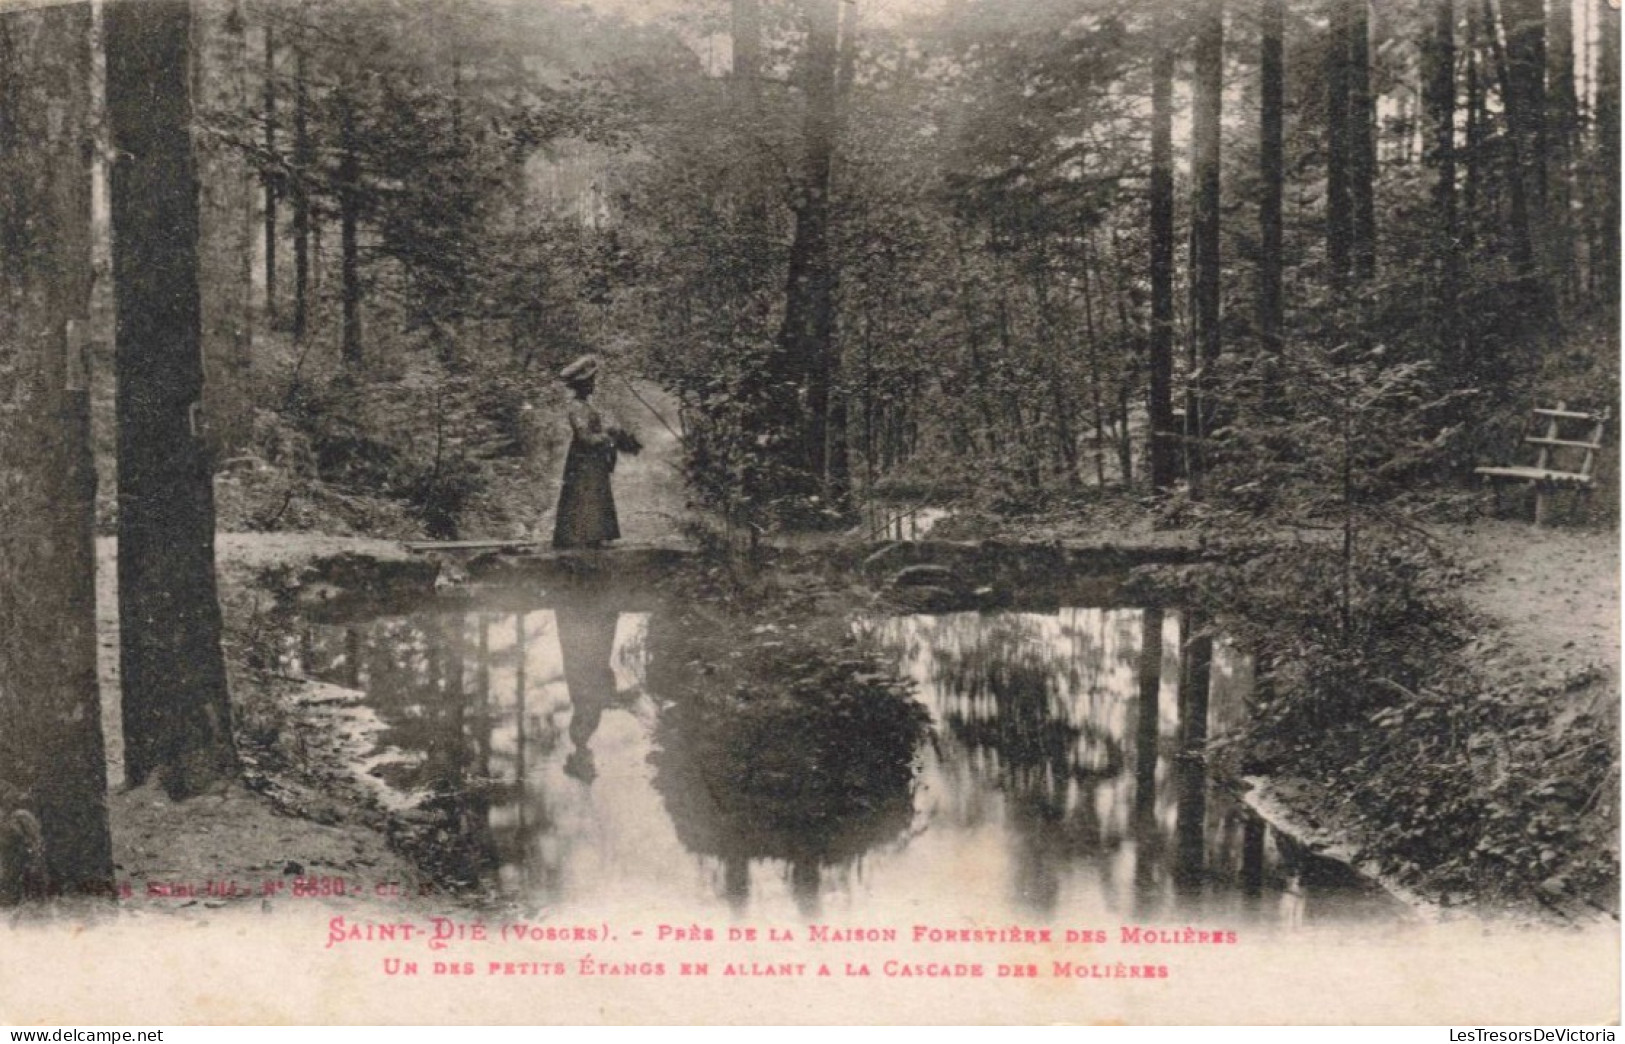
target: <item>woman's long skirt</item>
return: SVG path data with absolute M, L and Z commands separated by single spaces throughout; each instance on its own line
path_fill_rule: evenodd
M 573 439 L 567 455 L 556 517 L 553 546 L 562 549 L 589 547 L 621 537 L 611 489 L 610 478 L 613 466 L 613 448 L 595 449 Z

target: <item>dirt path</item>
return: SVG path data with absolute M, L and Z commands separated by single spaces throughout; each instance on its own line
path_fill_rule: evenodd
M 1473 577 L 1462 591 L 1472 608 L 1498 623 L 1498 630 L 1483 650 L 1489 665 L 1507 669 L 1531 684 L 1555 683 L 1568 674 L 1595 666 L 1605 671 L 1608 691 L 1618 694 L 1620 681 L 1620 539 L 1618 533 L 1533 527 L 1524 523 L 1495 522 L 1449 531 L 1448 538 L 1459 550 Z

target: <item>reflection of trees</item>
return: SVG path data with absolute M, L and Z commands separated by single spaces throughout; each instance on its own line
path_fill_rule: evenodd
M 300 656 L 307 674 L 351 688 L 365 687 L 367 704 L 386 726 L 378 737 L 379 749 L 394 748 L 416 756 L 389 761 L 373 770 L 396 791 L 420 797 L 393 830 L 393 838 L 417 861 L 444 882 L 467 885 L 480 881 L 499 863 L 499 850 L 511 847 L 493 835 L 491 808 L 514 802 L 521 789 L 518 764 L 511 783 L 493 778 L 493 731 L 502 719 L 491 707 L 492 663 L 511 668 L 522 685 L 523 642 L 495 657 L 491 653 L 488 619 L 478 616 L 473 643 L 464 613 L 428 613 L 407 617 L 378 619 L 362 626 L 308 628 L 300 640 Z
M 489 727 L 489 717 L 478 710 L 471 714 L 468 663 L 470 649 L 465 619 L 461 613 L 439 613 L 378 622 L 364 647 L 369 702 L 388 726 L 380 741 L 421 757 L 392 765 L 387 778 L 397 789 L 424 794 L 413 810 L 409 829 L 398 835 L 412 855 L 444 881 L 468 886 L 482 880 L 495 864 L 489 812 L 495 796 L 490 781 L 472 772 L 478 751 L 490 743 L 476 740 L 472 730 Z M 473 673 L 477 683 L 482 676 L 478 665 Z
M 1093 719 L 1074 717 L 1072 697 L 1095 672 L 1075 660 L 1059 655 L 1047 642 L 1024 631 L 1019 617 L 1007 617 L 988 627 L 974 644 L 937 647 L 934 677 L 943 692 L 943 722 L 954 737 L 969 750 L 994 752 L 1012 792 L 1040 796 L 1052 806 L 1071 780 L 1090 781 L 1114 777 L 1122 771 L 1124 758 L 1121 741 Z M 1086 646 L 1099 661 L 1098 647 Z
M 521 894 L 553 900 L 563 891 L 563 873 L 558 861 L 539 858 L 541 842 L 556 826 L 546 794 L 531 784 L 529 759 L 532 752 L 546 757 L 559 743 L 559 732 L 545 715 L 534 713 L 529 705 L 530 615 L 521 611 L 511 616 L 514 641 L 507 658 L 497 652 L 489 652 L 493 668 L 511 666 L 513 681 L 511 711 L 497 711 L 493 716 L 493 727 L 513 726 L 511 744 L 506 750 L 493 744 L 492 772 L 497 779 L 512 780 L 511 786 L 502 787 L 497 805 L 503 815 L 492 818 L 491 837 L 495 863 L 519 877 L 511 886 Z
M 898 649 L 905 658 L 924 662 L 941 723 L 963 755 L 944 755 L 969 767 L 968 773 L 946 772 L 950 787 L 998 786 L 1017 849 L 1017 885 L 1025 901 L 1043 910 L 1055 905 L 1065 873 L 1086 866 L 1099 876 L 1104 894 L 1117 894 L 1115 851 L 1132 841 L 1132 892 L 1135 916 L 1153 916 L 1167 893 L 1197 897 L 1217 866 L 1229 873 L 1257 854 L 1250 834 L 1230 853 L 1227 833 L 1244 825 L 1225 802 L 1212 797 L 1205 758 L 1210 702 L 1243 697 L 1233 683 L 1248 676 L 1237 669 L 1225 674 L 1231 690 L 1222 689 L 1213 662 L 1213 639 L 1204 620 L 1182 619 L 1183 641 L 1164 647 L 1165 612 L 1151 608 L 1138 613 L 961 615 L 907 621 Z M 1176 677 L 1177 704 L 1166 708 L 1161 691 L 1165 672 Z
M 1185 615 L 1183 634 L 1183 652 L 1179 691 L 1180 749 L 1177 772 L 1176 883 L 1184 892 L 1199 892 L 1206 871 L 1206 845 L 1207 767 L 1202 757 L 1207 739 L 1212 667 L 1213 640 L 1205 619 L 1193 611 Z
M 1160 732 L 1160 695 L 1162 675 L 1164 612 L 1153 607 L 1143 612 L 1137 673 L 1138 693 L 1135 742 L 1134 871 L 1135 917 L 1146 917 L 1153 914 L 1158 862 L 1162 857 L 1163 844 L 1156 813 L 1156 785 Z
M 1002 815 L 1020 902 L 1041 911 L 1057 909 L 1080 877 L 1095 876 L 1103 894 L 1132 902 L 1132 917 L 1151 918 L 1224 896 L 1213 884 L 1227 881 L 1259 907 L 1287 898 L 1299 915 L 1325 886 L 1322 865 L 1282 841 L 1209 779 L 1200 751 L 1209 728 L 1221 735 L 1251 670 L 1214 649 L 1199 620 L 1186 619 L 1176 642 L 1166 613 L 973 614 L 885 620 L 887 645 L 930 694 L 945 735 L 935 784 L 959 818 L 946 827 L 975 829 Z M 924 726 L 917 704 L 870 660 L 845 646 L 783 633 L 749 634 L 742 628 L 686 626 L 657 614 L 639 642 L 620 647 L 622 667 L 646 654 L 647 687 L 665 701 L 654 732 L 654 785 L 684 847 L 714 860 L 715 888 L 737 906 L 748 902 L 754 861 L 778 862 L 798 903 L 811 915 L 837 875 L 915 826 L 912 763 Z M 446 880 L 488 882 L 544 902 L 563 896 L 574 833 L 558 825 L 581 786 L 549 793 L 536 762 L 586 747 L 615 692 L 616 612 L 578 601 L 554 612 L 507 615 L 426 614 L 293 635 L 284 647 L 311 673 L 339 682 L 362 682 L 387 731 L 382 740 L 419 756 L 389 769 L 394 787 L 429 794 L 398 835 L 411 854 Z M 570 705 L 567 715 L 550 661 L 553 618 Z
M 899 683 L 854 652 L 807 640 L 754 641 L 742 632 L 730 636 L 659 627 L 651 620 L 647 669 L 651 686 L 667 700 L 655 730 L 654 781 L 686 849 L 722 860 L 724 894 L 737 903 L 747 898 L 750 860 L 773 859 L 789 863 L 791 889 L 806 913 L 815 910 L 823 868 L 849 864 L 869 850 L 899 837 L 912 823 L 913 757 L 926 728 L 923 712 Z M 737 658 L 716 654 L 722 647 L 741 653 Z
M 1092 856 L 1104 856 L 1124 842 L 1121 826 L 1102 819 L 1096 791 L 1122 777 L 1126 764 L 1124 741 L 1113 731 L 1126 697 L 1106 684 L 1108 663 L 1124 661 L 1123 650 L 1108 660 L 1104 629 L 1094 630 L 1073 624 L 1048 635 L 1041 627 L 1042 617 L 1008 614 L 995 617 L 969 616 L 933 620 L 931 678 L 939 694 L 939 714 L 948 734 L 979 763 L 994 765 L 1018 845 L 1016 889 L 1025 902 L 1039 910 L 1052 910 L 1059 898 L 1062 877 L 1073 865 Z M 1110 888 L 1111 860 L 1097 857 L 1094 865 Z

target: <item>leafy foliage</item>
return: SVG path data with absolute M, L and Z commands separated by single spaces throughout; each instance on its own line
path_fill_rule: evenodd
M 681 598 L 674 616 L 649 637 L 649 685 L 668 699 L 656 728 L 655 780 L 687 845 L 693 850 L 739 859 L 766 857 L 813 865 L 842 864 L 906 831 L 912 820 L 915 758 L 930 721 L 905 680 L 842 630 L 842 620 L 809 615 L 812 602 L 730 572 L 712 562 L 668 583 Z

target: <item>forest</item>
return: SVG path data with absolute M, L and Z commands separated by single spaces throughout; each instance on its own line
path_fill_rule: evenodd
M 592 0 L 96 0 L 0 9 L 0 755 L 0 902 L 116 893 L 120 792 L 154 784 L 175 804 L 263 779 L 286 709 L 268 709 L 289 670 L 260 607 L 274 583 L 242 549 L 305 562 L 321 548 L 465 543 L 544 561 L 570 433 L 561 368 L 589 352 L 603 363 L 600 399 L 649 445 L 615 477 L 626 540 L 605 561 L 654 545 L 691 555 L 667 584 L 675 622 L 649 624 L 649 684 L 695 694 L 659 719 L 656 790 L 719 763 L 752 780 L 810 771 L 760 753 L 761 738 L 809 713 L 822 750 L 869 730 L 886 741 L 810 791 L 863 822 L 863 845 L 749 787 L 729 816 L 686 808 L 735 891 L 746 859 L 712 835 L 771 837 L 804 892 L 835 857 L 806 850 L 814 834 L 847 857 L 909 821 L 907 765 L 929 722 L 873 649 L 850 661 L 851 560 L 887 551 L 929 514 L 931 541 L 1032 562 L 1082 540 L 1137 567 L 1110 603 L 1145 609 L 1141 662 L 1167 673 L 1152 648 L 1175 647 L 1202 721 L 1181 720 L 1177 757 L 1235 779 L 1292 781 L 1283 799 L 1347 839 L 1371 873 L 1438 906 L 1503 904 L 1555 919 L 1618 917 L 1618 454 L 1620 230 L 1620 12 L 1606 0 Z M 1020 657 L 989 683 L 1005 718 L 984 741 L 1010 759 L 1007 794 L 1037 784 L 1003 743 L 1112 750 L 1067 778 L 1126 765 L 1098 720 L 1060 728 L 1020 698 Z M 991 610 L 965 567 L 918 563 L 891 576 L 902 610 Z M 1246 720 L 1209 737 L 1207 688 L 1223 656 L 1247 657 Z M 430 704 L 463 686 L 472 637 L 429 631 Z M 702 662 L 747 688 L 803 694 L 714 704 Z M 406 849 L 461 881 L 480 874 L 421 837 Z M 1489 482 L 1474 469 L 1525 465 L 1524 449 L 1548 477 Z M 457 748 L 476 743 L 460 708 L 443 725 Z M 687 727 L 698 769 L 660 745 Z M 883 799 L 845 789 L 884 776 Z

